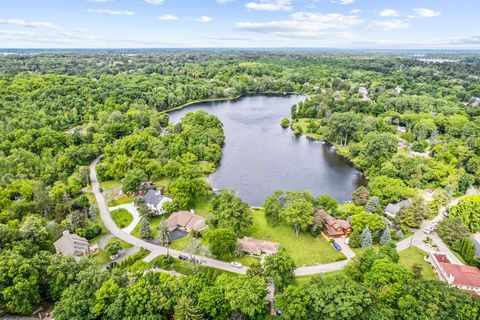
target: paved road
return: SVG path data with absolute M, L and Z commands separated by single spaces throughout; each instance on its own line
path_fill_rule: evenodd
M 92 162 L 90 166 L 90 179 L 92 187 L 92 192 L 95 196 L 96 201 L 98 206 L 101 218 L 106 228 L 115 236 L 133 245 L 133 246 L 142 247 L 150 251 L 152 255 L 167 255 L 167 248 L 144 241 L 131 235 L 118 227 L 111 217 L 104 197 L 99 191 L 99 183 L 97 179 L 96 166 L 100 159 L 100 157 Z M 197 259 L 202 260 L 203 265 L 231 272 L 245 274 L 248 268 L 237 268 L 232 266 L 228 263 L 209 258 L 208 257 L 196 256 Z M 180 255 L 185 255 L 186 253 L 177 250 L 169 249 L 169 254 L 177 258 Z

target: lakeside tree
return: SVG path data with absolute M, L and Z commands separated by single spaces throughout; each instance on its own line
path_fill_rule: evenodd
M 209 236 L 208 241 L 213 254 L 215 257 L 227 260 L 233 258 L 233 254 L 235 250 L 237 241 L 236 234 L 230 229 L 223 228 L 219 228 L 214 230 Z
M 365 206 L 367 203 L 369 199 L 369 192 L 367 188 L 363 186 L 361 186 L 355 190 L 352 194 L 351 197 L 354 204 L 360 206 Z
M 220 227 L 232 229 L 237 235 L 241 235 L 245 229 L 251 226 L 253 222 L 249 206 L 231 191 L 224 190 L 221 194 L 215 197 L 212 201 L 212 210 L 214 217 L 214 223 Z
M 280 217 L 281 213 L 285 206 L 287 201 L 286 196 L 284 192 L 277 189 L 272 196 L 266 198 L 264 203 L 264 207 L 265 215 L 268 221 L 275 226 L 280 223 Z
M 314 206 L 309 202 L 305 200 L 299 199 L 294 199 L 289 203 L 281 213 L 281 217 L 285 222 L 293 227 L 296 236 L 298 237 L 300 231 L 305 230 L 312 224 L 313 220 L 313 216 Z

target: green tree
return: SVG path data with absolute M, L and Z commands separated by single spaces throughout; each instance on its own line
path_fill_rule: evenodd
M 168 226 L 165 222 L 166 221 L 162 221 L 159 226 L 159 236 L 160 244 L 164 246 L 165 246 L 171 243 L 171 239 L 170 230 Z
M 214 256 L 218 258 L 222 258 L 228 260 L 232 258 L 236 247 L 236 236 L 234 232 L 229 229 L 220 228 L 214 230 L 209 236 L 208 241 L 211 249 Z
M 150 223 L 149 219 L 145 218 L 142 218 L 140 227 L 141 225 L 140 233 L 142 238 L 145 239 L 151 239 L 152 237 L 151 229 L 150 227 Z
M 369 213 L 372 213 L 376 211 L 376 210 L 380 205 L 380 201 L 378 197 L 374 196 L 373 196 L 369 198 L 365 206 L 365 211 Z
M 203 319 L 203 315 L 200 309 L 193 300 L 187 297 L 181 297 L 178 301 L 174 309 L 174 320 L 199 320 Z
M 39 244 L 48 239 L 48 232 L 44 225 L 44 223 L 41 218 L 35 215 L 32 215 L 27 217 L 20 227 L 20 233 L 23 238 L 31 241 L 37 244 Z
M 108 309 L 110 305 L 114 303 L 118 296 L 120 292 L 120 288 L 114 279 L 107 279 L 95 293 L 95 303 L 92 309 L 92 313 L 98 317 L 104 315 Z
M 327 138 L 332 141 L 336 141 L 342 145 L 346 145 L 352 140 L 353 140 L 358 130 L 358 124 L 361 119 L 361 115 L 351 112 L 346 112 L 344 113 L 334 113 L 328 120 Z
M 365 206 L 369 199 L 369 192 L 367 188 L 363 186 L 361 186 L 358 188 L 353 192 L 351 197 L 354 204 L 360 206 Z
M 253 222 L 249 206 L 237 196 L 230 191 L 223 190 L 221 194 L 215 197 L 212 202 L 212 210 L 216 224 L 220 227 L 227 228 L 231 228 L 237 235 L 242 234 L 243 230 L 251 226 Z
M 132 169 L 126 173 L 124 178 L 122 180 L 122 191 L 126 194 L 136 194 L 139 190 L 141 183 L 147 180 L 147 177 L 143 170 L 139 169 Z
M 296 268 L 295 262 L 293 260 L 286 252 L 284 249 L 280 249 L 276 254 L 266 256 L 264 262 L 264 273 L 266 277 L 272 281 L 276 288 L 281 290 L 294 281 L 294 272 Z
M 414 192 L 411 188 L 407 187 L 403 181 L 395 178 L 391 178 L 386 176 L 376 176 L 369 184 L 370 194 L 379 198 L 382 204 L 386 204 L 390 202 L 397 202 L 404 199 L 414 196 Z
M 449 213 L 449 217 L 454 218 L 459 218 L 463 220 L 471 232 L 476 232 L 480 231 L 480 196 L 467 196 L 460 200 L 458 204 L 452 208 Z
M 282 128 L 288 128 L 290 125 L 290 120 L 288 118 L 284 118 L 282 119 L 280 124 Z
M 313 205 L 309 202 L 305 200 L 299 200 L 295 199 L 289 203 L 281 213 L 281 218 L 288 224 L 292 226 L 297 237 L 298 237 L 300 230 L 307 230 L 308 226 L 312 224 L 313 220 L 313 212 L 315 209 Z
M 390 243 L 391 239 L 391 235 L 390 230 L 388 226 L 386 226 L 382 233 L 381 237 L 380 238 L 380 245 L 385 245 L 389 243 Z
M 109 242 L 105 249 L 107 253 L 111 256 L 114 256 L 118 254 L 118 252 L 122 250 L 122 247 L 119 240 L 114 240 Z
M 288 320 L 299 320 L 308 319 L 308 314 L 306 296 L 304 290 L 300 288 L 293 286 L 289 286 L 284 290 L 283 294 L 276 297 L 275 302 L 276 306 L 282 311 L 282 317 Z
M 375 162 L 383 161 L 392 157 L 396 153 L 398 146 L 398 138 L 394 134 L 390 133 L 385 133 L 371 132 L 365 136 L 364 141 L 365 145 L 365 153 L 368 158 Z
M 363 249 L 370 247 L 373 245 L 373 241 L 371 233 L 367 225 L 363 230 L 360 236 L 360 240 L 361 246 Z
M 441 220 L 438 225 L 436 230 L 438 234 L 447 245 L 452 246 L 454 242 L 459 241 L 468 236 L 470 232 L 469 232 L 468 228 L 465 223 L 461 218 L 455 218 L 449 217 L 449 218 Z
M 281 213 L 285 206 L 286 202 L 285 193 L 277 189 L 272 196 L 266 198 L 264 204 L 264 208 L 265 214 L 267 221 L 271 223 L 275 226 L 279 224 L 280 218 Z
M 184 210 L 188 208 L 195 198 L 200 196 L 205 195 L 206 189 L 206 185 L 203 179 L 188 179 L 184 177 L 178 177 L 170 186 L 169 192 L 172 197 L 176 203 L 179 209 Z

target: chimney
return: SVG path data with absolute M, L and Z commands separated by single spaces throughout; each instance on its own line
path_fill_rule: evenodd
M 65 236 L 70 234 L 69 230 L 64 230 L 63 233 L 64 237 Z

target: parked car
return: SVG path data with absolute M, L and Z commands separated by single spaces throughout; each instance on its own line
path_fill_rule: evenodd
M 340 245 L 338 243 L 334 242 L 333 241 L 332 245 L 337 251 L 341 251 L 342 249 Z
M 104 189 L 103 191 L 103 188 L 99 188 L 99 192 L 102 193 L 103 193 Z
M 105 268 L 108 270 L 112 268 L 113 266 L 117 265 L 117 262 L 113 261 L 113 262 L 108 263 Z
M 195 264 L 199 264 L 201 262 L 199 260 L 193 257 L 189 259 L 189 261 Z
M 179 255 L 179 257 L 177 257 L 181 260 L 188 261 L 189 260 L 188 256 L 184 255 Z
M 238 268 L 242 268 L 243 267 L 242 263 L 238 262 L 231 262 L 231 266 Z

